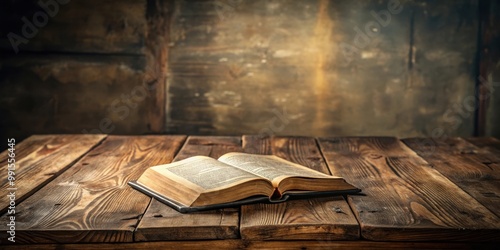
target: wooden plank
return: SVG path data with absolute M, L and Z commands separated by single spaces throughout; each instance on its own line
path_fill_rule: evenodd
M 473 137 L 469 138 L 465 139 L 470 142 L 476 146 L 495 154 L 500 154 L 500 140 L 496 138 L 492 137 Z
M 146 12 L 147 0 L 125 0 L 117 2 L 112 0 L 92 1 L 49 1 L 27 0 L 25 1 L 7 2 L 2 6 L 0 18 L 0 49 L 14 53 L 12 45 L 7 34 L 15 34 L 28 41 L 17 45 L 20 52 L 29 51 L 40 51 L 90 53 L 113 53 L 140 54 L 144 53 L 144 47 L 146 32 Z M 33 25 L 36 30 L 31 32 L 28 27 L 23 33 L 23 27 L 29 22 L 33 24 L 33 20 L 36 14 L 40 23 L 47 11 L 41 7 L 40 3 L 52 3 L 57 3 L 48 7 L 51 12 L 45 25 Z M 59 2 L 68 2 L 65 4 L 56 4 Z M 24 16 L 28 21 L 23 21 Z
M 314 239 L 319 241 L 342 240 L 351 240 L 359 238 L 359 226 L 346 201 L 341 197 L 331 197 L 291 201 L 277 204 L 255 204 L 242 206 L 240 227 L 241 237 L 248 240 L 279 240 Z M 243 136 L 243 147 L 245 152 L 263 154 L 273 154 L 288 160 L 328 174 L 330 174 L 314 138 L 298 137 L 275 137 Z
M 366 138 L 323 138 L 319 140 L 322 152 L 333 174 L 341 176 L 363 190 L 364 196 L 349 196 L 348 200 L 361 226 L 361 234 L 363 238 L 371 240 L 382 241 L 492 241 L 500 239 L 500 218 L 492 213 L 486 208 L 430 165 L 396 138 L 390 137 L 368 137 Z
M 16 250 L 20 247 L 23 249 L 48 250 L 57 250 L 61 248 L 71 250 L 102 249 L 106 250 L 115 249 L 127 249 L 134 250 L 157 249 L 173 250 L 186 249 L 232 249 L 276 249 L 283 250 L 326 249 L 417 249 L 415 250 L 425 249 L 496 249 L 498 243 L 485 243 L 469 242 L 463 243 L 451 242 L 386 242 L 362 241 L 307 241 L 301 240 L 279 241 L 249 241 L 238 239 L 240 240 L 225 240 L 171 241 L 148 242 L 132 243 L 114 243 L 92 244 L 60 244 L 18 245 L 2 246 L 2 249 L 9 250 Z
M 402 141 L 406 144 L 428 162 L 434 168 L 472 196 L 493 213 L 500 217 L 500 153 L 493 153 L 475 146 L 461 138 L 433 139 L 431 144 L 423 143 L 421 139 L 415 138 L 409 138 Z M 486 144 L 494 144 L 490 141 L 479 141 Z M 497 140 L 497 146 L 500 145 Z M 500 222 L 497 226 L 500 228 Z
M 151 166 L 170 162 L 185 140 L 185 136 L 110 136 L 95 148 L 73 166 L 16 207 L 16 244 L 23 243 L 59 243 L 104 242 L 133 242 L 133 232 L 140 218 L 147 208 L 150 198 L 134 190 L 128 185 L 126 181 L 137 179 L 145 169 Z M 0 227 L 2 231 L 8 230 L 6 224 L 7 216 L 2 216 Z M 10 243 L 6 237 L 1 237 L 0 244 Z
M 223 239 L 238 238 L 239 234 L 238 228 L 239 222 L 239 209 L 235 208 L 229 208 L 186 214 L 182 214 L 162 203 L 152 198 L 151 203 L 139 224 L 135 233 L 135 241 L 179 240 Z M 196 155 L 204 155 L 217 158 L 226 153 L 231 152 L 241 152 L 241 137 L 210 137 L 190 136 L 181 150 L 176 156 L 174 161 L 178 161 Z
M 146 48 L 146 59 L 147 63 L 144 82 L 145 81 L 148 87 L 153 93 L 148 101 L 149 103 L 148 113 L 149 127 L 152 132 L 161 133 L 165 131 L 166 123 L 166 90 L 168 63 L 168 48 L 170 21 L 173 1 L 153 0 L 148 0 L 146 12 L 147 20 L 147 36 L 145 40 Z
M 14 154 L 15 166 L 14 172 L 15 176 L 14 186 L 11 186 L 6 177 L 0 180 L 0 197 L 6 197 L 11 191 L 7 188 L 17 188 L 13 191 L 15 194 L 15 200 L 16 204 L 20 203 L 32 194 L 44 186 L 74 164 L 80 158 L 106 137 L 106 135 L 34 135 L 20 142 L 16 142 Z M 9 154 L 8 150 L 0 153 L 0 172 L 7 174 Z M 0 202 L 0 214 L 4 214 L 9 206 L 10 199 L 2 199 Z

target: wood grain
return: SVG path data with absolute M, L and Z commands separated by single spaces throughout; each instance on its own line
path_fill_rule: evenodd
M 341 176 L 363 190 L 364 196 L 349 196 L 348 200 L 361 226 L 361 236 L 366 239 L 380 241 L 492 241 L 500 239 L 500 218 L 491 212 L 477 201 L 431 166 L 396 138 L 388 137 L 369 137 L 365 138 L 321 138 L 319 142 L 324 156 L 333 174 Z
M 73 166 L 16 207 L 16 244 L 23 243 L 59 243 L 104 242 L 133 242 L 133 232 L 140 218 L 147 208 L 150 198 L 134 190 L 128 185 L 126 181 L 137 179 L 145 169 L 151 166 L 170 162 L 185 140 L 185 136 L 142 136 L 138 137 L 118 136 L 110 136 Z M 1 216 L 1 231 L 6 231 L 6 216 Z M 0 239 L 1 244 L 9 243 L 5 236 Z
M 498 151 L 495 153 L 488 151 L 489 145 L 500 145 L 492 139 L 484 139 L 480 141 L 476 138 L 476 143 L 485 145 L 485 149 L 477 147 L 461 138 L 431 139 L 435 143 L 429 144 L 423 144 L 421 139 L 416 138 L 403 139 L 403 142 L 416 152 L 434 168 L 472 196 L 493 213 L 500 217 L 500 155 Z
M 240 230 L 242 238 L 248 240 L 275 240 L 312 239 L 320 241 L 359 239 L 359 226 L 346 201 L 341 197 L 328 197 L 312 199 L 297 200 L 276 204 L 262 204 L 244 205 L 241 209 L 241 217 Z M 243 150 L 248 153 L 273 154 L 288 160 L 328 174 L 330 174 L 314 138 L 296 137 L 277 137 L 243 136 Z
M 139 224 L 135 233 L 135 241 L 179 240 L 223 239 L 239 238 L 239 233 L 238 229 L 239 221 L 239 209 L 235 208 L 222 209 L 200 212 L 186 214 L 182 214 L 162 203 L 152 198 L 151 203 Z M 203 155 L 217 158 L 226 153 L 231 152 L 241 152 L 241 137 L 210 137 L 190 136 L 180 151 L 176 156 L 174 161 L 178 161 L 196 155 Z
M 495 154 L 500 155 L 500 140 L 496 138 L 492 137 L 472 137 L 470 138 L 465 138 L 465 139 L 478 147 L 479 147 L 488 151 Z
M 147 64 L 145 71 L 145 78 L 144 80 L 151 91 L 149 100 L 145 100 L 149 103 L 148 113 L 149 129 L 155 133 L 161 133 L 165 131 L 166 123 L 166 97 L 167 95 L 166 88 L 168 64 L 168 56 L 169 46 L 167 46 L 169 39 L 170 18 L 172 10 L 172 6 L 173 1 L 153 0 L 148 0 L 146 12 L 147 22 L 147 31 L 145 40 L 146 48 L 145 52 Z
M 0 178 L 0 194 L 2 198 L 0 201 L 0 214 L 4 214 L 9 206 L 9 199 L 4 199 L 10 191 L 6 189 L 11 187 L 16 188 L 15 192 L 16 204 L 20 203 L 32 194 L 41 188 L 69 168 L 81 157 L 94 147 L 107 136 L 105 135 L 34 135 L 20 142 L 16 142 L 15 149 L 15 186 L 10 186 L 7 179 L 8 157 L 8 151 L 5 151 L 0 154 L 0 172 L 5 174 L 5 178 Z
M 249 241 L 238 239 L 218 240 L 176 241 L 144 242 L 136 243 L 113 243 L 91 244 L 59 244 L 25 245 L 17 246 L 13 245 L 7 246 L 2 246 L 2 249 L 9 250 L 25 249 L 46 250 L 58 250 L 62 248 L 70 250 L 103 249 L 120 249 L 142 250 L 159 249 L 172 250 L 187 249 L 194 250 L 198 249 L 202 250 L 211 249 L 266 249 L 289 250 L 322 249 L 378 249 L 382 250 L 387 249 L 414 249 L 418 250 L 425 249 L 496 249 L 498 243 L 483 243 L 469 242 L 463 243 L 451 242 L 391 242 L 357 241 L 310 241 L 298 240 L 276 241 Z

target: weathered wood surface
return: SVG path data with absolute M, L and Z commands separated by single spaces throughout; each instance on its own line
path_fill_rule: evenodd
M 500 140 L 496 138 L 491 137 L 485 138 L 480 138 L 475 137 L 471 138 L 466 138 L 466 140 L 477 146 L 490 152 L 494 154 L 500 155 Z
M 147 56 L 147 68 L 158 64 L 160 69 L 145 78 L 148 83 L 158 83 L 144 110 L 147 117 L 127 120 L 146 121 L 140 128 L 120 126 L 114 133 L 171 132 L 175 133 L 218 134 L 262 133 L 308 135 L 393 134 L 399 136 L 469 135 L 473 131 L 474 95 L 477 49 L 485 60 L 480 74 L 498 89 L 499 76 L 498 21 L 498 3 L 492 0 L 478 1 L 461 0 L 452 2 L 403 0 L 391 8 L 392 1 L 306 0 L 260 1 L 198 1 L 129 0 L 119 1 L 73 1 L 58 6 L 58 10 L 28 43 L 20 45 L 20 51 L 43 57 L 49 54 L 67 53 L 72 56 L 85 54 L 99 57 L 103 55 L 126 55 L 142 61 Z M 35 13 L 43 12 L 36 0 L 7 1 L 0 10 L 0 50 L 10 55 L 12 48 L 6 36 L 11 32 L 22 33 L 22 16 L 32 19 Z M 17 100 L 28 100 L 21 105 L 12 106 L 20 116 L 15 116 L 1 102 L 0 115 L 10 118 L 0 121 L 0 127 L 11 129 L 19 125 L 12 122 L 27 113 L 46 123 L 46 115 L 38 117 L 41 112 L 30 110 L 32 106 L 51 107 L 46 93 L 31 91 L 33 86 L 19 86 L 17 81 L 7 81 L 0 86 L 10 85 L 25 91 L 13 93 Z M 499 91 L 491 91 L 485 120 L 487 134 L 499 135 L 497 110 L 500 105 Z M 26 135 L 36 133 L 66 133 L 78 117 L 57 119 L 55 125 L 39 128 L 24 128 Z M 97 110 L 84 104 L 73 109 L 84 112 L 83 117 L 99 112 L 98 117 L 109 106 L 103 105 Z M 109 79 L 95 84 L 105 86 L 111 82 L 127 82 L 118 73 L 116 79 Z M 109 93 L 99 102 L 110 103 L 121 98 Z M 477 40 L 480 25 L 485 27 L 483 40 L 489 38 L 484 44 Z M 103 87 L 83 89 L 99 97 Z M 70 99 L 57 91 L 49 91 L 55 94 L 54 101 Z M 69 94 L 81 91 L 81 86 L 68 84 Z M 484 15 L 477 2 L 491 6 Z M 13 71 L 20 79 L 30 73 Z M 83 69 L 74 75 L 94 75 Z M 0 93 L 7 93 L 9 89 L 1 89 Z M 435 40 L 439 35 L 448 38 Z M 36 105 L 42 100 L 46 105 Z
M 473 76 L 477 34 L 477 1 L 456 1 L 452 3 L 436 1 L 356 1 L 342 0 L 226 1 L 211 0 L 207 1 L 176 1 L 171 30 L 169 94 L 168 106 L 172 112 L 167 114 L 167 131 L 187 133 L 234 134 L 285 134 L 314 136 L 391 134 L 398 136 L 432 136 L 443 128 L 447 134 L 472 135 L 474 110 L 462 111 L 470 108 L 470 99 L 463 103 L 464 98 L 474 98 L 474 81 Z M 446 39 L 434 39 L 445 34 Z
M 441 1 L 424 0 L 412 2 L 410 13 L 407 17 L 411 27 L 408 34 L 410 47 L 408 51 L 409 57 L 406 63 L 408 63 L 409 79 L 406 83 L 406 90 L 402 94 L 407 100 L 403 105 L 409 105 L 410 109 L 408 113 L 415 114 L 408 129 L 413 130 L 422 130 L 421 135 L 400 134 L 399 137 L 428 136 L 436 137 L 451 136 L 471 136 L 474 128 L 475 100 L 475 61 L 477 49 L 478 20 L 477 15 L 478 1 L 460 0 L 451 2 Z M 444 39 L 435 39 L 440 36 Z M 399 116 L 397 120 L 403 120 Z
M 362 189 L 365 196 L 349 196 L 348 201 L 360 224 L 362 238 L 379 241 L 384 240 L 391 241 L 491 241 L 500 239 L 500 218 L 494 214 L 444 176 L 397 139 L 390 137 L 375 137 L 373 138 L 321 138 L 319 142 L 324 156 L 331 168 L 332 174 L 341 176 L 354 185 Z
M 362 138 L 319 138 L 319 148 L 314 138 L 249 136 L 239 137 L 215 137 L 191 136 L 184 144 L 185 136 L 109 136 L 86 154 L 54 179 L 16 206 L 16 245 L 5 246 L 7 238 L 0 238 L 2 249 L 18 248 L 21 243 L 23 248 L 50 249 L 68 248 L 141 249 L 161 248 L 166 249 L 248 248 L 253 249 L 279 248 L 286 249 L 357 247 L 362 248 L 399 249 L 403 248 L 428 249 L 495 248 L 500 238 L 500 220 L 493 210 L 498 203 L 495 196 L 485 203 L 470 190 L 469 195 L 458 186 L 461 180 L 473 183 L 480 180 L 495 186 L 499 140 L 492 138 L 452 138 L 441 140 L 426 139 L 427 145 L 434 145 L 432 153 L 436 155 L 448 155 L 451 160 L 428 158 L 431 152 L 421 145 L 414 147 L 421 157 L 396 138 L 388 137 Z M 276 155 L 323 172 L 339 175 L 363 190 L 364 195 L 350 195 L 347 202 L 341 198 L 310 199 L 271 205 L 263 204 L 243 206 L 239 214 L 239 209 L 228 209 L 192 214 L 180 214 L 134 190 L 125 183 L 129 180 L 136 179 L 150 166 L 167 163 L 200 154 L 216 157 L 230 151 L 239 151 Z M 34 170 L 44 167 L 30 152 L 36 152 L 44 160 L 53 157 L 63 157 L 63 152 L 76 142 L 86 142 L 85 138 L 96 138 L 98 144 L 100 136 L 81 136 L 77 139 L 64 141 L 73 135 L 49 136 L 33 136 L 18 145 L 19 157 Z M 4 213 L 0 218 L 0 230 L 6 231 L 7 217 Z M 49 138 L 53 141 L 46 147 L 36 146 Z M 445 167 L 459 169 L 449 172 Z M 160 242 L 131 242 L 169 240 Z M 481 190 L 482 186 L 469 185 Z M 344 240 L 359 238 L 360 233 L 362 240 Z M 47 243 L 40 246 L 31 243 Z M 77 152 L 68 152 L 67 157 Z M 462 241 L 452 243 L 443 241 Z M 411 144 L 408 138 L 405 143 Z
M 390 1 L 309 0 L 257 1 L 181 1 L 144 0 L 94 1 L 74 1 L 59 5 L 58 10 L 28 43 L 20 45 L 20 51 L 43 56 L 52 53 L 100 56 L 106 54 L 148 57 L 147 66 L 160 65 L 161 70 L 146 79 L 148 83 L 159 82 L 146 110 L 151 132 L 214 134 L 269 133 L 307 135 L 392 134 L 400 136 L 470 135 L 474 121 L 474 89 L 478 48 L 481 59 L 481 77 L 499 89 L 499 51 L 498 4 L 495 0 L 476 1 L 461 0 L 452 2 L 402 0 L 390 13 Z M 10 54 L 12 49 L 7 37 L 10 32 L 22 34 L 23 16 L 31 20 L 36 13 L 43 13 L 36 0 L 6 1 L 0 10 L 0 51 Z M 488 107 L 487 114 L 483 114 L 487 134 L 499 135 L 497 110 L 500 105 L 499 91 L 490 91 L 484 83 L 481 91 L 491 94 L 479 111 L 483 112 Z M 74 119 L 67 118 L 56 121 L 58 126 L 28 129 L 25 134 L 58 132 L 67 133 L 62 127 L 72 127 Z M 30 100 L 21 106 L 13 106 L 17 113 L 22 114 L 33 104 L 47 98 L 33 93 L 30 99 L 23 93 L 15 93 L 16 99 Z M 9 115 L 0 125 L 4 128 L 13 128 Z M 125 127 L 121 133 L 141 133 L 145 131 Z M 117 99 L 111 94 L 101 99 L 109 103 Z M 93 108 L 82 105 L 74 110 L 88 110 L 91 115 Z M 15 83 L 7 83 L 28 93 L 29 87 L 20 87 Z M 278 116 L 280 124 L 273 128 L 269 126 Z M 9 109 L 0 108 L 0 115 L 10 114 Z M 77 93 L 81 88 L 70 84 L 71 88 Z M 99 95 L 101 88 L 94 88 L 94 95 Z M 56 100 L 68 99 L 58 94 Z M 98 84 L 106 86 L 112 79 Z M 25 73 L 16 71 L 21 79 Z M 484 32 L 478 32 L 478 27 L 484 27 Z M 435 40 L 439 35 L 448 38 Z M 167 67 L 170 75 L 167 83 Z
M 155 98 L 156 93 L 154 87 L 144 81 L 145 58 L 130 56 L 112 56 L 52 55 L 43 56 L 27 55 L 0 57 L 0 111 L 1 117 L 0 126 L 9 129 L 0 133 L 8 132 L 9 137 L 19 137 L 36 133 L 98 133 L 102 134 L 117 133 L 124 134 L 149 132 L 149 118 L 147 110 L 152 109 L 154 104 L 150 100 Z
M 472 242 L 466 243 L 434 242 L 389 242 L 359 241 L 313 241 L 298 240 L 276 241 L 255 241 L 228 239 L 229 240 L 187 241 L 170 241 L 152 242 L 130 243 L 113 243 L 91 244 L 58 244 L 28 245 L 16 246 L 12 245 L 8 246 L 2 246 L 2 249 L 9 250 L 25 249 L 44 250 L 58 250 L 62 248 L 70 250 L 103 249 L 119 249 L 143 250 L 158 249 L 172 250 L 187 249 L 193 250 L 198 249 L 202 250 L 211 249 L 267 249 L 290 250 L 319 249 L 413 249 L 417 250 L 426 249 L 451 249 L 455 250 L 460 249 L 497 249 L 499 243 L 476 243 Z
M 479 12 L 480 32 L 478 44 L 479 78 L 477 79 L 478 95 L 477 123 L 478 130 L 477 136 L 491 136 L 500 137 L 500 116 L 498 115 L 500 112 L 500 48 L 500 25 L 500 2 L 493 0 L 481 0 L 479 3 Z
M 292 240 L 296 239 L 324 241 L 335 240 L 350 240 L 359 239 L 359 226 L 346 201 L 341 197 L 317 198 L 313 199 L 289 201 L 284 203 L 274 204 L 255 204 L 242 206 L 240 228 L 241 238 L 251 240 Z M 329 171 L 314 138 L 298 137 L 275 137 L 243 136 L 243 148 L 246 153 L 273 154 L 288 160 L 328 174 Z
M 431 166 L 449 179 L 481 203 L 493 213 L 500 217 L 500 154 L 490 152 L 475 146 L 461 138 L 434 139 L 432 143 L 422 143 L 422 140 L 417 138 L 402 140 L 406 144 L 428 162 Z M 482 139 L 483 144 L 494 144 L 494 142 L 489 142 Z M 499 227 L 500 222 L 497 222 Z M 498 142 L 496 146 L 500 145 Z
M 141 217 L 148 205 L 150 198 L 134 190 L 128 185 L 126 181 L 137 179 L 143 172 L 147 168 L 154 165 L 169 163 L 173 158 L 184 142 L 186 136 L 142 136 L 138 137 L 108 136 L 100 145 L 87 154 L 70 168 L 16 207 L 16 244 L 25 243 L 72 243 L 95 242 L 133 242 L 133 233 Z M 7 216 L 1 216 L 1 231 L 7 231 Z M 10 243 L 6 237 L 1 237 L 0 244 Z
M 147 108 L 149 125 L 149 131 L 156 133 L 164 133 L 166 126 L 166 111 L 167 85 L 166 87 L 168 64 L 168 56 L 169 48 L 167 45 L 170 37 L 169 35 L 172 6 L 173 1 L 155 0 L 148 0 L 146 12 L 147 20 L 147 36 L 145 40 L 146 47 L 145 51 L 146 59 L 146 65 L 144 81 L 149 88 L 153 90 L 151 94 L 151 98 L 147 100 L 149 108 Z
M 48 1 L 29 0 L 25 1 L 10 1 L 2 4 L 0 28 L 0 49 L 7 51 L 13 51 L 12 46 L 8 38 L 8 33 L 14 33 L 29 41 L 18 46 L 20 52 L 33 51 L 68 52 L 85 53 L 109 53 L 142 54 L 144 50 L 146 31 L 146 0 L 125 0 L 118 2 L 111 0 L 99 0 L 83 1 L 79 0 L 67 1 Z M 23 16 L 33 24 L 34 15 L 38 16 L 38 23 L 43 23 L 43 14 L 48 12 L 40 7 L 39 2 L 48 3 L 69 2 L 65 4 L 55 4 L 59 7 L 50 6 L 51 12 L 45 25 L 33 25 L 37 30 L 33 32 L 29 31 L 23 34 L 23 26 L 27 23 L 22 20 Z
M 15 193 L 15 202 L 18 204 L 62 173 L 73 164 L 82 156 L 98 144 L 102 140 L 107 136 L 103 135 L 34 135 L 22 141 L 17 141 L 14 147 L 15 172 L 15 176 L 14 186 L 11 186 L 7 179 L 7 174 L 9 151 L 5 151 L 0 154 L 0 172 L 5 174 L 5 178 L 0 178 L 0 195 L 2 198 L 0 201 L 0 214 L 4 214 L 9 206 L 10 200 L 5 198 L 12 191 Z M 15 190 L 7 190 L 8 188 L 15 188 Z
M 239 238 L 239 208 L 230 208 L 186 214 L 182 214 L 162 203 L 152 198 L 151 203 L 137 227 L 135 234 L 135 241 L 179 240 L 227 239 Z M 175 157 L 174 161 L 178 161 L 192 156 L 203 155 L 217 158 L 226 153 L 242 151 L 240 137 L 208 137 L 190 136 L 179 153 Z

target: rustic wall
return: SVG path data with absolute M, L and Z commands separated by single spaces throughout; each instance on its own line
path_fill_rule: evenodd
M 472 135 L 474 111 L 463 111 L 463 99 L 474 96 L 474 77 L 478 22 L 476 13 L 477 3 L 473 1 L 454 1 L 452 5 L 446 1 L 399 1 L 339 1 L 318 0 L 298 1 L 290 0 L 274 1 L 176 1 L 171 28 L 169 93 L 167 119 L 168 131 L 224 134 L 257 133 L 272 130 L 279 134 L 315 135 L 395 135 L 400 136 L 443 135 Z M 277 117 L 276 126 L 271 125 Z
M 499 91 L 494 91 L 481 107 L 482 117 L 475 107 L 476 85 L 480 83 L 477 76 L 481 74 L 494 83 L 499 81 L 498 28 L 498 4 L 492 0 L 430 1 L 410 1 L 372 0 L 366 1 L 330 0 L 191 0 L 120 0 L 43 0 L 50 6 L 43 9 L 36 0 L 24 1 L 6 1 L 0 10 L 0 126 L 2 137 L 22 137 L 35 133 L 79 133 L 94 132 L 128 134 L 158 133 L 217 134 L 269 133 L 296 135 L 366 135 L 425 136 L 473 135 L 478 123 L 487 135 L 500 135 L 498 127 Z M 16 36 L 18 53 L 12 46 L 13 32 Z M 26 28 L 26 20 L 36 29 Z
M 5 1 L 2 5 L 2 22 L 0 23 L 1 33 L 0 47 L 7 52 L 13 49 L 8 38 L 10 32 L 27 39 L 29 42 L 19 45 L 19 52 L 40 51 L 90 53 L 114 53 L 141 54 L 144 50 L 144 44 L 146 28 L 146 0 L 123 0 L 119 2 L 111 0 L 90 0 L 85 1 L 79 0 L 27 0 L 23 1 Z M 28 27 L 24 34 L 24 26 L 26 22 L 22 19 L 27 18 L 28 23 L 32 23 L 35 28 L 33 33 Z M 35 34 L 31 38 L 25 34 Z
M 484 127 L 486 135 L 492 135 L 496 137 L 500 137 L 500 65 L 500 3 L 497 1 L 483 1 L 481 4 L 481 9 L 482 31 L 480 57 L 480 77 L 479 82 L 481 91 L 479 96 L 483 96 L 484 106 L 481 113 L 484 113 L 484 117 L 480 121 L 485 123 Z
M 106 133 L 110 132 L 123 133 L 130 131 L 146 131 L 145 124 L 122 122 L 119 121 L 129 119 L 137 119 L 144 120 L 146 114 L 142 112 L 147 107 L 142 99 L 146 96 L 145 88 L 141 85 L 142 81 L 144 65 L 144 59 L 132 57 L 116 56 L 47 55 L 42 57 L 20 55 L 3 59 L 0 71 L 2 114 L 10 118 L 3 120 L 7 127 L 21 131 L 31 131 L 35 133 L 81 133 L 86 131 Z
M 155 62 L 165 59 L 166 44 L 161 37 L 168 29 L 159 29 L 152 24 L 158 24 L 167 27 L 160 15 L 166 16 L 164 4 L 154 0 L 100 1 L 85 1 L 79 0 L 67 1 L 43 0 L 41 6 L 38 1 L 10 1 L 3 4 L 0 25 L 0 107 L 2 136 L 21 138 L 34 133 L 104 133 L 137 134 L 163 131 L 164 127 L 165 97 L 165 83 L 163 66 Z M 156 45 L 162 43 L 161 49 Z M 155 36 L 150 38 L 152 32 Z

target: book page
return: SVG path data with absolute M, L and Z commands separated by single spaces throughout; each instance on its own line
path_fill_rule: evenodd
M 206 190 L 214 189 L 228 185 L 235 184 L 254 179 L 262 179 L 255 175 L 229 165 L 223 163 L 212 158 L 203 156 L 196 156 L 177 162 L 166 165 L 154 167 L 157 168 L 162 168 Z
M 328 178 L 333 176 L 327 175 L 322 173 L 294 163 L 290 162 L 278 157 L 269 155 L 260 155 L 240 153 L 230 153 L 220 157 L 219 161 L 223 162 L 262 177 L 272 181 L 278 178 L 284 177 L 297 176 L 315 178 Z

